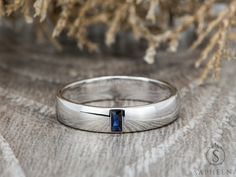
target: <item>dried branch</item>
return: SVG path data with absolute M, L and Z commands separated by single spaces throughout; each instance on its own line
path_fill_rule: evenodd
M 42 24 L 38 25 L 45 35 L 58 49 L 62 49 L 56 38 L 64 31 L 70 37 L 76 40 L 79 48 L 91 51 L 99 51 L 99 46 L 88 38 L 88 27 L 99 24 L 104 24 L 107 28 L 105 43 L 109 46 L 115 42 L 117 34 L 121 31 L 130 30 L 136 40 L 145 39 L 148 44 L 144 58 L 145 61 L 150 64 L 155 62 L 155 59 L 159 46 L 163 43 L 167 45 L 167 50 L 173 52 L 177 51 L 182 34 L 194 27 L 197 35 L 197 38 L 189 49 L 195 49 L 206 42 L 206 46 L 202 51 L 200 56 L 195 63 L 196 67 L 205 66 L 200 82 L 203 82 L 211 72 L 216 74 L 217 79 L 220 75 L 221 65 L 222 58 L 228 58 L 233 57 L 232 51 L 226 46 L 226 40 L 236 41 L 235 35 L 229 33 L 229 29 L 235 29 L 236 25 L 235 14 L 236 4 L 236 0 L 231 0 L 223 2 L 227 8 L 217 14 L 213 14 L 212 11 L 219 0 L 206 0 L 202 1 L 196 0 L 184 0 L 180 1 L 166 0 L 72 0 L 60 0 L 56 1 L 48 0 L 36 0 L 35 2 L 28 0 L 14 0 L 8 1 L 0 0 L 0 17 L 17 13 L 17 17 L 23 17 L 28 24 L 33 22 L 32 14 L 39 19 Z M 48 26 L 44 22 L 45 19 L 51 22 L 50 25 L 54 25 L 53 28 Z M 38 36 L 43 36 L 40 31 Z M 34 23 L 38 24 L 38 20 Z

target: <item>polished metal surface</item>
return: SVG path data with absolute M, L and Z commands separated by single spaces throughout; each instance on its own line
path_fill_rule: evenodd
M 111 118 L 109 114 L 111 110 L 124 110 L 125 114 L 122 124 L 122 131 L 113 133 L 121 133 L 143 131 L 160 127 L 170 123 L 178 117 L 180 106 L 179 96 L 176 88 L 165 82 L 141 77 L 121 76 L 107 76 L 103 77 L 95 78 L 80 81 L 69 84 L 57 92 L 56 107 L 58 120 L 65 125 L 78 129 L 90 131 L 112 133 L 111 128 Z

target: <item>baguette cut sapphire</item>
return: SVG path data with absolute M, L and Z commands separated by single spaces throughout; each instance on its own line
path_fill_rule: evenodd
M 110 115 L 109 113 L 111 120 L 111 131 L 114 132 L 122 132 L 122 127 L 123 121 L 122 123 L 123 118 L 125 115 L 125 114 L 124 110 L 116 109 L 112 110 L 110 110 Z

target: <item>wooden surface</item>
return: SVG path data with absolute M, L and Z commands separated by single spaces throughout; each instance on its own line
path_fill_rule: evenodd
M 95 56 L 82 55 L 67 53 L 55 53 L 47 46 L 38 46 L 32 42 L 15 39 L 11 34 L 2 32 L 0 36 L 0 169 L 0 177 L 16 176 L 23 177 L 48 177 L 52 176 L 59 177 L 117 177 L 121 176 L 130 177 L 184 177 L 203 176 L 212 177 L 217 175 L 204 173 L 204 170 L 234 170 L 235 174 L 224 174 L 218 176 L 236 176 L 236 78 L 236 61 L 224 63 L 222 78 L 219 83 L 209 83 L 200 87 L 195 86 L 196 77 L 200 74 L 193 67 L 193 60 L 197 53 L 182 52 L 175 54 L 159 54 L 157 63 L 153 65 L 147 65 L 139 58 L 112 57 L 99 55 Z M 167 80 L 175 85 L 181 93 L 182 105 L 179 119 L 172 124 L 159 129 L 145 132 L 118 135 L 91 133 L 72 129 L 60 124 L 56 119 L 54 105 L 56 90 L 62 85 L 71 81 L 97 76 L 115 74 L 143 76 Z M 222 147 L 225 153 L 225 161 L 219 166 L 210 165 L 206 158 L 207 149 L 215 142 Z M 199 174 L 201 169 L 204 174 Z

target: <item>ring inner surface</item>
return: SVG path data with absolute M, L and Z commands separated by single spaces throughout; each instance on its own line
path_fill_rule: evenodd
M 126 79 L 113 78 L 115 79 L 107 79 L 90 82 L 86 82 L 78 84 L 64 90 L 62 96 L 66 99 L 79 104 L 90 105 L 88 106 L 108 107 L 110 108 L 115 107 L 125 107 L 140 106 L 149 104 L 159 102 L 166 99 L 171 96 L 171 92 L 169 87 L 164 84 L 157 83 L 144 81 L 140 80 Z

